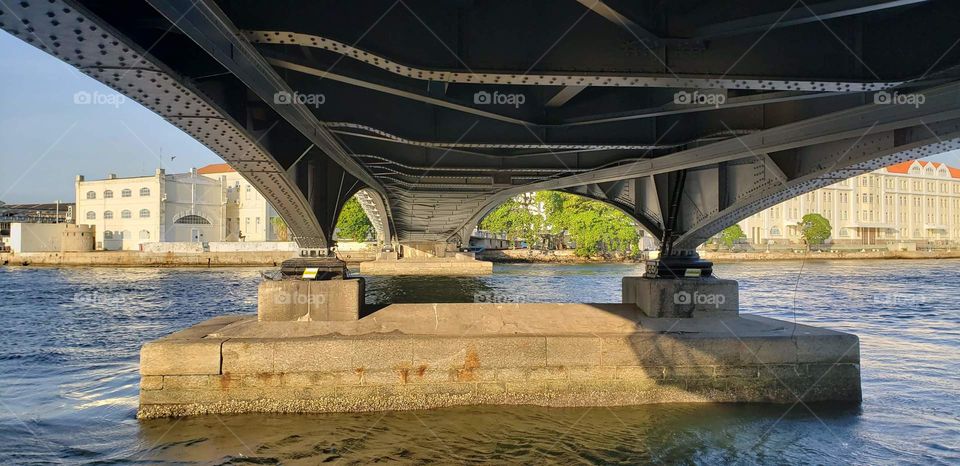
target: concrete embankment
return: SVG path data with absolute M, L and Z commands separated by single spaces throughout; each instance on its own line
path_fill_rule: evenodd
M 64 252 L 22 253 L 18 254 L 6 253 L 0 254 L 0 265 L 17 266 L 69 266 L 158 267 L 214 267 L 237 266 L 278 266 L 285 260 L 295 256 L 291 251 L 246 251 L 240 252 L 156 253 L 133 251 L 97 251 L 95 252 Z M 339 255 L 341 259 L 350 264 L 355 264 L 370 259 L 371 255 L 353 251 Z
M 765 252 L 719 252 L 705 251 L 700 253 L 701 258 L 717 262 L 756 261 L 809 260 L 855 260 L 878 259 L 953 259 L 960 258 L 960 250 L 916 251 L 898 251 L 878 250 L 874 251 L 846 250 L 844 251 L 803 251 L 799 252 L 787 251 Z M 573 264 L 641 262 L 643 259 L 629 258 L 581 257 L 576 255 L 574 250 L 543 251 L 522 249 L 512 250 L 486 250 L 477 254 L 478 259 L 499 263 L 548 263 Z
M 807 260 L 855 260 L 878 259 L 953 259 L 960 258 L 960 250 L 952 251 L 860 251 L 855 250 L 851 251 L 830 251 L 790 252 L 704 252 L 700 253 L 701 258 L 716 262 L 756 261 Z

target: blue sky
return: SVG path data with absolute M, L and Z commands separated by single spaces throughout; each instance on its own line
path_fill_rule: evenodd
M 57 59 L 0 30 L 0 183 L 0 201 L 10 203 L 74 201 L 74 176 L 81 174 L 93 179 L 104 178 L 109 172 L 123 176 L 150 175 L 157 168 L 165 168 L 168 173 L 187 172 L 190 168 L 223 161 L 217 155 L 149 110 L 129 98 L 117 103 L 121 97 L 112 90 Z M 929 158 L 960 167 L 960 150 Z M 100 102 L 95 104 L 77 104 L 74 99 L 78 92 L 83 92 Z

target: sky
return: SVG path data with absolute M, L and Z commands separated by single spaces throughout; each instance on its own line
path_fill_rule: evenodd
M 191 168 L 223 162 L 218 156 L 190 136 L 131 99 L 125 98 L 111 89 L 56 58 L 0 30 L 0 164 L 0 200 L 7 203 L 74 202 L 74 181 L 77 174 L 92 179 L 101 179 L 112 173 L 122 177 L 150 175 L 159 167 L 170 173 L 188 172 Z M 960 167 L 960 150 L 928 158 Z

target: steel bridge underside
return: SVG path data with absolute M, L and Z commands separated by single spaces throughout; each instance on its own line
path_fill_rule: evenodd
M 697 0 L 389 1 L 33 0 L 0 5 L 2 28 L 137 101 L 205 144 L 241 173 L 273 204 L 304 248 L 328 248 L 339 211 L 349 197 L 362 190 L 361 200 L 385 242 L 425 241 L 464 242 L 482 216 L 512 195 L 539 189 L 563 190 L 610 203 L 631 215 L 653 236 L 690 250 L 729 225 L 784 200 L 876 168 L 957 148 L 960 141 L 960 79 L 958 75 L 960 4 L 950 0 L 765 0 L 732 2 Z

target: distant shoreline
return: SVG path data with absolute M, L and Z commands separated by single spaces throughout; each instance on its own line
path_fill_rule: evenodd
M 719 263 L 734 262 L 800 260 L 855 260 L 878 259 L 960 259 L 960 249 L 949 251 L 849 251 L 769 252 L 701 252 L 701 258 Z M 499 263 L 542 263 L 565 264 L 591 264 L 642 263 L 643 259 L 632 258 L 614 259 L 597 257 L 591 258 L 577 257 L 573 250 L 544 251 L 516 249 L 514 250 L 488 250 L 477 254 L 478 259 Z

